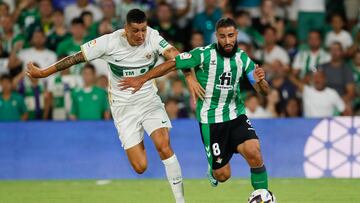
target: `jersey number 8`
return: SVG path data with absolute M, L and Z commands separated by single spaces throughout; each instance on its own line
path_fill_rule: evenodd
M 219 156 L 221 152 L 219 146 L 219 144 L 218 143 L 214 143 L 212 146 L 214 156 Z

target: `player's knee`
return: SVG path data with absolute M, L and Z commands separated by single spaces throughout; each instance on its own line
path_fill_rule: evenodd
M 136 173 L 141 174 L 145 172 L 147 168 L 147 163 L 144 161 L 139 161 L 141 162 L 134 163 L 132 164 L 134 169 L 136 172 Z
M 157 147 L 158 154 L 159 153 L 161 158 L 164 159 L 171 157 L 173 154 L 173 152 L 169 144 L 165 143 L 167 144 L 159 145 L 161 146 Z
M 218 180 L 220 182 L 224 182 L 228 180 L 231 176 L 230 172 L 228 171 L 223 171 L 221 172 L 214 172 L 213 174 L 216 180 Z

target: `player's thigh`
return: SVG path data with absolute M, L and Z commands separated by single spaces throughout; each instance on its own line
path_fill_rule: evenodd
M 223 123 L 205 124 L 200 123 L 200 128 L 201 136 L 204 146 L 208 162 L 212 169 L 215 170 L 219 169 L 225 166 L 230 160 L 234 152 L 230 147 L 229 139 L 230 135 L 230 126 L 228 121 Z
M 142 125 L 147 133 L 148 135 L 152 135 L 155 130 L 163 128 L 170 128 L 172 127 L 171 122 L 168 116 L 164 107 L 164 105 L 161 101 L 160 97 L 156 95 L 148 100 L 146 103 L 142 104 L 141 109 L 140 107 L 141 115 L 141 119 Z M 161 131 L 159 132 L 163 132 L 167 133 L 165 131 Z
M 144 138 L 144 131 L 143 127 L 141 123 L 141 118 L 135 106 L 125 105 L 127 106 L 111 106 L 111 109 L 114 121 L 115 126 L 118 132 L 118 135 L 124 149 L 126 150 L 142 142 Z
M 239 117 L 232 121 L 231 140 L 232 145 L 234 150 L 242 155 L 252 167 L 257 165 L 261 163 L 262 165 L 262 159 L 260 149 L 260 144 L 254 128 L 251 124 L 250 120 L 248 119 L 246 115 L 240 115 Z

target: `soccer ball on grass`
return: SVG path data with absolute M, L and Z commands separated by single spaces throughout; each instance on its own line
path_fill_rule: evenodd
M 258 189 L 253 192 L 248 199 L 248 203 L 276 203 L 276 199 L 273 193 L 268 190 L 264 189 Z

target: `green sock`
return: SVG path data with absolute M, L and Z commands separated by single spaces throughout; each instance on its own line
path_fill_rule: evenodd
M 254 189 L 254 190 L 261 189 L 268 189 L 268 181 L 266 169 L 264 164 L 262 167 L 256 168 L 251 168 L 251 183 Z

